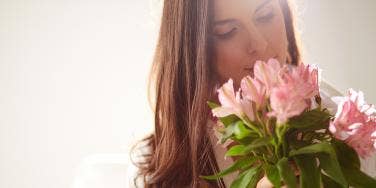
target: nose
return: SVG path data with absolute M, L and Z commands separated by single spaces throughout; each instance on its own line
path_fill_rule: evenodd
M 248 39 L 247 50 L 250 55 L 257 57 L 262 57 L 266 50 L 267 49 L 268 43 L 267 41 L 263 35 L 258 29 L 258 28 L 251 24 L 249 24 L 249 26 L 247 28 L 248 35 Z

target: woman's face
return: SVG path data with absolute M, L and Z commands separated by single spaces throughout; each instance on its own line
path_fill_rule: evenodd
M 288 43 L 287 39 L 284 19 L 282 11 L 280 7 L 279 0 L 214 0 L 214 24 L 213 29 L 215 60 L 215 65 L 216 71 L 222 83 L 232 78 L 235 84 L 238 88 L 241 79 L 247 75 L 252 75 L 253 70 L 253 66 L 256 60 L 261 60 L 265 61 L 271 58 L 276 58 L 282 63 L 286 62 L 287 56 L 287 47 Z

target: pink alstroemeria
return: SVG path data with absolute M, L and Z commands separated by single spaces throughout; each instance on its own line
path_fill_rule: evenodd
M 235 93 L 233 85 L 233 80 L 229 79 L 227 83 L 223 84 L 223 86 L 217 90 L 219 102 L 221 103 L 221 107 L 216 108 L 212 110 L 213 115 L 217 117 L 224 117 L 233 114 L 239 115 L 242 113 L 242 109 L 240 103 L 240 97 L 239 92 Z
M 334 121 L 332 121 L 328 129 L 333 133 L 336 138 L 343 140 L 347 139 L 351 135 L 353 134 L 354 130 L 358 125 L 362 125 L 366 124 L 366 122 L 370 121 L 370 115 L 374 113 L 375 111 L 374 107 L 370 105 L 366 104 L 363 93 L 354 91 L 353 89 L 349 89 L 347 95 L 343 97 L 333 97 L 333 100 L 338 103 L 338 106 Z
M 302 113 L 306 108 L 310 107 L 311 103 L 310 99 L 315 96 L 319 94 L 318 77 L 318 68 L 313 68 L 309 65 L 304 65 L 303 63 L 296 67 L 292 66 L 291 65 L 291 69 L 286 71 L 280 72 L 281 79 L 277 85 L 271 90 L 270 101 L 271 107 L 273 111 L 268 115 L 277 117 L 277 121 L 280 123 L 284 123 L 290 118 L 298 115 Z
M 364 157 L 368 156 L 371 152 L 375 151 L 376 147 L 375 141 L 376 135 L 376 123 L 374 115 L 376 109 L 371 105 L 365 103 L 363 92 L 357 92 L 352 89 L 350 89 L 345 97 L 337 97 L 333 99 L 339 102 L 336 115 L 333 121 L 331 121 L 329 128 L 330 132 L 338 139 L 343 140 L 356 150 L 360 156 Z
M 348 100 L 339 105 L 336 113 L 335 118 L 330 124 L 329 129 L 337 139 L 343 140 L 347 139 L 350 135 L 354 134 L 354 130 L 360 126 L 365 125 L 368 120 L 368 116 L 360 111 L 354 101 Z
M 245 115 L 251 120 L 254 120 L 254 113 L 253 108 L 250 101 L 245 99 L 242 99 L 240 95 L 240 90 L 235 93 L 232 79 L 229 79 L 227 83 L 224 84 L 221 88 L 217 90 L 218 94 L 218 97 L 221 104 L 221 106 L 213 109 L 212 110 L 213 115 L 217 117 L 224 117 L 229 115 L 234 114 L 241 118 Z
M 246 116 L 247 116 L 249 120 L 254 121 L 255 119 L 255 113 L 256 109 L 254 107 L 252 103 L 252 101 L 242 98 L 244 99 L 240 99 L 240 103 L 243 111 Z
M 267 63 L 262 61 L 256 61 L 256 62 L 254 66 L 254 74 L 255 78 L 259 80 L 261 83 L 265 85 L 266 91 L 266 96 L 269 97 L 274 86 L 275 87 L 279 82 L 281 69 L 282 71 L 281 65 L 276 59 L 270 58 Z
M 241 85 L 242 93 L 243 98 L 252 101 L 256 103 L 257 110 L 258 109 L 260 109 L 265 106 L 266 100 L 266 89 L 265 87 L 258 79 L 247 76 L 248 77 L 244 77 L 241 81 Z
M 376 123 L 374 122 L 367 122 L 366 124 L 362 125 L 358 125 L 359 127 L 355 129 L 353 135 L 350 136 L 344 141 L 350 146 L 363 158 L 369 157 L 373 153 L 376 151 Z
M 359 110 L 360 111 L 369 116 L 369 118 L 373 118 L 374 116 L 371 115 L 376 115 L 376 110 L 374 106 L 374 105 L 367 104 L 364 97 L 364 93 L 361 91 L 357 92 L 353 89 L 350 88 L 348 91 L 346 96 L 342 96 L 332 97 L 332 100 L 338 104 L 338 106 L 339 110 L 337 110 L 337 114 L 338 116 L 341 111 L 342 107 L 344 103 L 348 101 L 352 101 L 357 107 Z
M 317 67 L 310 65 L 306 65 L 302 63 L 296 67 L 294 67 L 283 75 L 284 79 L 284 82 L 289 82 L 289 84 L 293 84 L 296 91 L 298 93 L 305 99 L 310 99 L 315 96 L 319 94 L 319 84 L 318 86 L 319 78 L 319 71 Z
M 273 111 L 268 114 L 269 116 L 273 116 L 277 118 L 277 122 L 280 124 L 286 123 L 290 117 L 296 116 L 302 113 L 308 106 L 308 105 L 304 98 L 302 98 L 300 94 L 295 90 L 293 85 L 285 84 L 284 84 L 274 88 L 271 93 L 270 100 L 271 107 Z

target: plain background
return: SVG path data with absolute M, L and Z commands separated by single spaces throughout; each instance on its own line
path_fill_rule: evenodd
M 152 129 L 152 115 L 147 103 L 146 84 L 157 34 L 158 0 L 28 0 L 0 0 L 0 188 L 65 188 L 71 186 L 78 166 L 85 158 L 102 154 L 127 154 L 130 144 Z M 298 0 L 300 30 L 305 48 L 305 62 L 317 64 L 323 69 L 323 78 L 342 92 L 351 87 L 364 91 L 369 103 L 376 103 L 376 91 L 374 72 L 376 68 L 375 54 L 376 34 L 376 1 L 372 0 L 355 1 L 351 0 Z

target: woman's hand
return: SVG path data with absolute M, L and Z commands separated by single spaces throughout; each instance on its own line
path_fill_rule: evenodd
M 273 188 L 273 184 L 270 182 L 266 176 L 264 176 L 257 184 L 256 188 Z
M 257 184 L 256 188 L 272 188 L 274 187 L 272 183 L 270 182 L 266 176 L 264 176 Z M 284 185 L 280 188 L 288 188 L 286 187 L 288 186 Z
M 275 187 L 273 185 L 265 175 L 262 179 L 260 179 L 256 186 L 256 188 L 271 188 Z M 299 170 L 298 169 L 295 164 L 296 163 L 290 162 L 290 165 L 294 171 L 295 175 L 295 176 L 299 176 L 300 174 Z M 286 187 L 288 186 L 284 185 L 280 188 L 288 188 Z

